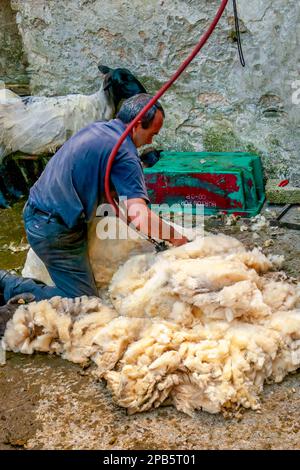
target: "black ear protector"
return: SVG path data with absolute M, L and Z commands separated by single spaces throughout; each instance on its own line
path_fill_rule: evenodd
M 151 147 L 147 149 L 140 155 L 141 162 L 142 161 L 146 167 L 151 167 L 155 165 L 159 160 L 161 156 L 162 149 L 156 149 L 152 147 Z

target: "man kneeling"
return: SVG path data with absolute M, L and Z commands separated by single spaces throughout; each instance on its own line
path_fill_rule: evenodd
M 31 189 L 29 197 L 24 209 L 24 218 L 26 233 L 30 245 L 46 266 L 55 286 L 47 286 L 32 280 L 12 275 L 0 269 L 0 288 L 3 292 L 5 303 L 13 296 L 26 292 L 32 293 L 37 301 L 58 295 L 71 298 L 83 295 L 98 295 L 97 289 L 88 256 L 87 241 L 87 225 L 93 216 L 96 208 L 103 200 L 105 174 L 108 158 L 113 148 L 128 125 L 149 101 L 152 97 L 146 94 L 138 94 L 124 102 L 116 118 L 107 122 L 95 122 L 81 130 L 66 142 L 50 160 L 41 176 Z M 158 101 L 136 125 L 121 146 L 112 166 L 111 183 L 119 198 L 125 199 L 129 217 L 139 230 L 148 235 L 155 233 L 159 236 L 169 230 L 168 241 L 177 247 L 187 242 L 186 238 L 165 224 L 162 220 L 146 206 L 149 202 L 141 162 L 136 149 L 146 144 L 151 144 L 153 138 L 162 128 L 165 114 L 161 105 Z M 139 215 L 130 217 L 133 206 Z

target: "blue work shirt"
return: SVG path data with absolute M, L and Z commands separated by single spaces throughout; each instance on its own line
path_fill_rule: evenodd
M 95 122 L 82 129 L 68 140 L 56 153 L 47 164 L 43 172 L 30 191 L 29 200 L 39 209 L 60 217 L 68 227 L 72 228 L 82 220 L 86 222 L 90 221 L 96 208 L 102 200 L 104 193 L 104 179 L 108 158 L 113 148 L 127 126 L 119 119 L 114 119 L 107 122 Z M 149 202 L 141 162 L 132 139 L 128 136 L 121 146 L 112 166 L 111 181 L 119 197 L 136 198 L 141 198 Z

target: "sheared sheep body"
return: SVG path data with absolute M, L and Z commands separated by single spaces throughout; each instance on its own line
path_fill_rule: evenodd
M 273 262 L 258 250 L 247 251 L 239 241 L 223 235 L 210 235 L 157 255 L 149 253 L 136 256 L 127 261 L 113 276 L 109 290 L 113 307 L 105 306 L 98 298 L 69 300 L 57 298 L 20 307 L 7 327 L 3 343 L 7 349 L 31 353 L 35 350 L 57 353 L 74 362 L 84 363 L 91 359 L 95 364 L 94 372 L 96 376 L 105 378 L 116 402 L 130 413 L 145 411 L 165 403 L 172 403 L 177 409 L 189 414 L 201 409 L 214 413 L 233 407 L 259 408 L 259 396 L 266 381 L 280 382 L 287 374 L 300 366 L 300 294 L 299 285 L 280 278 L 277 273 L 270 273 Z
M 90 95 L 77 94 L 55 97 L 41 97 L 33 96 L 22 98 L 9 90 L 5 89 L 0 90 L 0 159 L 11 153 L 18 151 L 35 155 L 55 152 L 63 143 L 79 130 L 91 123 L 98 120 L 108 120 L 112 118 L 121 100 L 129 98 L 139 93 L 146 93 L 145 88 L 129 70 L 124 68 L 112 69 L 99 63 L 98 68 L 104 78 L 103 82 L 99 91 Z
M 17 151 L 37 155 L 45 153 L 53 153 L 69 138 L 75 133 L 90 123 L 99 120 L 108 120 L 112 118 L 115 110 L 113 101 L 108 98 L 102 86 L 97 93 L 90 95 L 73 94 L 59 97 L 30 97 L 23 99 L 9 90 L 1 90 L 0 101 L 0 158 Z

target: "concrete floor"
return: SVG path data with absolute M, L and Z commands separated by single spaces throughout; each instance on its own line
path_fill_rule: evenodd
M 78 366 L 56 357 L 39 354 L 30 356 L 8 353 L 6 364 L 0 368 L 0 449 L 124 449 L 128 450 L 151 449 L 300 449 L 300 373 L 288 376 L 281 384 L 267 385 L 262 396 L 262 412 L 244 411 L 237 416 L 225 418 L 221 415 L 212 415 L 200 411 L 192 418 L 177 411 L 172 407 L 166 407 L 138 415 L 127 416 L 125 410 L 114 404 L 104 382 L 96 383 L 89 373 Z M 220 220 L 208 219 L 206 228 L 216 233 L 220 231 L 234 235 L 250 247 L 257 245 L 263 247 L 266 241 L 272 239 L 274 243 L 263 251 L 285 255 L 284 269 L 291 276 L 299 278 L 300 240 L 300 232 L 293 230 L 268 228 L 253 239 L 253 231 L 240 232 L 239 225 L 226 226 Z M 300 221 L 300 211 L 295 207 L 284 219 Z

